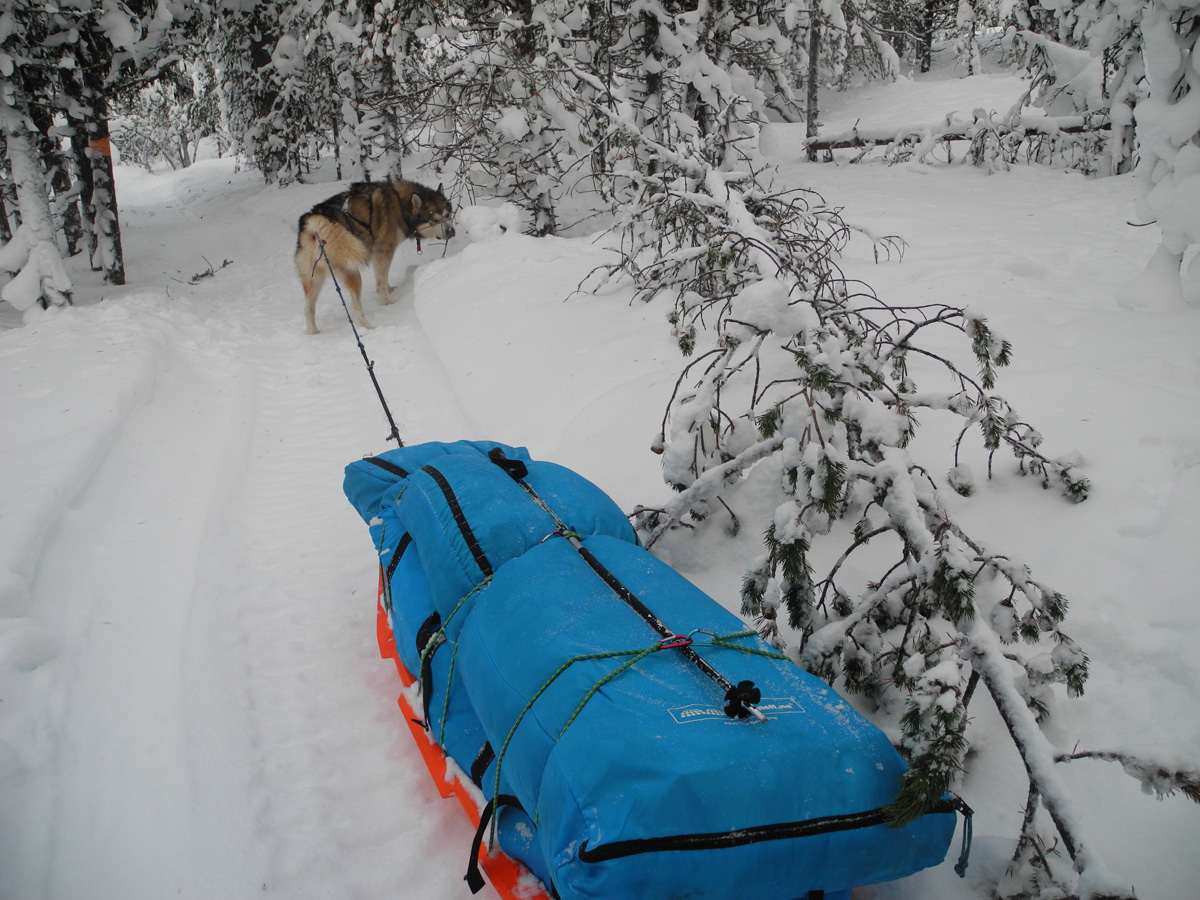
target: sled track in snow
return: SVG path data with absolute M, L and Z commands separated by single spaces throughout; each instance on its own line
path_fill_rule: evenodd
M 59 454 L 78 493 L 35 509 L 36 571 L 30 573 L 28 603 L 7 611 L 0 660 L 4 681 L 0 768 L 13 789 L 0 810 L 0 894 L 8 900 L 160 900 L 164 897 L 395 898 L 399 884 L 428 897 L 459 890 L 462 872 L 427 866 L 448 834 L 468 846 L 468 827 L 439 803 L 397 718 L 392 670 L 374 647 L 375 563 L 341 491 L 341 469 L 356 457 L 384 449 L 385 422 L 345 320 L 332 319 L 317 338 L 302 334 L 299 298 L 284 287 L 229 283 L 202 287 L 190 299 L 146 296 L 84 310 L 63 339 L 96 349 L 97 405 Z M 464 425 L 405 291 L 397 306 L 369 308 L 380 327 L 363 335 L 400 425 L 457 433 Z M 120 378 L 105 382 L 110 360 Z
M 341 467 L 356 457 L 382 448 L 387 428 L 346 321 L 333 319 L 316 338 L 297 333 L 272 334 L 252 347 L 255 390 L 253 423 L 247 438 L 245 476 L 233 511 L 240 545 L 211 559 L 223 571 L 233 558 L 239 574 L 226 620 L 243 666 L 250 766 L 246 778 L 253 807 L 253 827 L 263 851 L 265 889 L 291 897 L 393 897 L 397 886 L 417 878 L 430 838 L 411 834 L 413 802 L 435 803 L 436 793 L 424 780 L 396 717 L 391 672 L 380 659 L 373 642 L 374 562 L 361 546 L 360 526 L 341 493 Z M 378 327 L 362 334 L 401 430 L 424 412 L 430 395 L 437 396 L 439 384 L 427 376 L 437 369 L 423 342 L 407 295 L 400 299 L 406 308 L 370 309 Z M 441 872 L 432 877 L 456 882 L 461 875 Z M 288 540 L 279 542 L 280 522 L 287 522 Z M 402 320 L 397 326 L 383 323 L 387 312 Z M 407 391 L 397 387 L 395 373 L 410 383 Z M 356 872 L 356 884 L 345 883 L 346 871 Z M 448 396 L 439 409 L 455 408 Z M 430 812 L 436 821 L 448 813 Z

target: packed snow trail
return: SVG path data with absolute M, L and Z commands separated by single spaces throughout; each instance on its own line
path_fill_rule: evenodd
M 459 897 L 471 833 L 454 805 L 440 802 L 398 717 L 398 681 L 374 647 L 375 565 L 364 528 L 341 493 L 341 467 L 357 457 L 386 449 L 388 427 L 338 297 L 328 285 L 318 307 L 319 336 L 303 334 L 301 295 L 292 259 L 296 213 L 331 192 L 329 184 L 275 191 L 215 160 L 168 179 L 134 180 L 123 194 L 127 253 L 142 284 L 117 300 L 62 310 L 3 337 L 23 403 L 12 410 L 30 430 L 5 442 L 10 464 L 27 466 L 32 484 L 6 497 L 4 570 L 0 662 L 7 670 L 0 721 L 0 772 L 7 786 L 0 810 L 0 896 L 8 900 L 157 900 L 164 897 Z M 453 336 L 435 348 L 417 308 L 414 284 L 431 269 L 453 274 L 454 259 L 404 244 L 391 271 L 398 303 L 383 308 L 369 290 L 364 305 L 376 328 L 361 334 L 404 441 L 487 438 L 554 445 L 592 402 L 611 408 L 675 352 L 656 320 L 652 331 L 621 295 L 604 304 L 616 330 L 585 314 L 577 340 L 488 370 L 489 315 L 510 317 L 503 292 L 513 289 L 559 323 L 581 312 L 561 305 L 589 246 L 516 237 L 499 251 L 478 247 L 496 265 L 544 264 L 560 274 L 535 287 L 516 279 L 484 293 L 449 279 L 450 291 L 471 291 L 473 327 L 443 320 L 434 294 L 425 314 Z M 612 387 L 603 379 L 603 354 L 589 364 L 589 342 L 616 341 L 641 327 L 642 364 Z M 545 417 L 545 395 L 558 391 L 574 418 Z M 620 470 L 623 456 L 585 450 L 600 469 Z M 538 374 L 531 389 L 520 382 L 521 367 Z M 82 383 L 56 381 L 74 366 Z M 472 417 L 459 400 L 465 391 L 474 396 Z
M 45 816 L 26 815 L 23 826 L 5 819 L 6 847 L 21 847 L 21 858 L 44 862 L 44 870 L 27 872 L 47 896 L 101 896 L 108 887 L 124 887 L 120 872 L 115 885 L 108 882 L 114 863 L 145 853 L 147 886 L 161 894 L 166 887 L 153 871 L 157 863 L 177 859 L 185 836 L 168 827 L 146 827 L 163 809 L 188 808 L 188 785 L 176 762 L 187 757 L 185 713 L 179 708 L 187 608 L 177 602 L 191 594 L 200 562 L 199 546 L 211 521 L 211 460 L 220 458 L 239 404 L 220 397 L 222 386 L 199 374 L 193 362 L 180 354 L 176 316 L 164 316 L 149 303 L 135 302 L 100 316 L 131 332 L 102 334 L 97 359 L 115 354 L 139 360 L 100 439 L 89 441 L 97 458 L 90 478 L 67 503 L 46 542 L 30 591 L 30 624 L 52 638 L 45 654 L 25 664 L 28 679 L 49 680 L 38 692 L 55 703 L 42 709 L 25 736 L 38 738 L 34 745 L 15 745 L 16 764 L 31 766 L 27 802 L 52 805 Z M 168 467 L 179 473 L 164 496 L 164 478 L 142 476 Z M 36 883 L 18 884 L 14 896 L 38 895 Z M 130 697 L 113 718 L 113 695 Z M 108 795 L 122 797 L 119 809 L 103 801 Z M 90 375 L 102 379 L 108 364 L 99 364 Z M 146 835 L 163 840 L 165 845 L 145 846 Z M 51 833 L 39 830 L 42 823 L 58 823 Z M 18 812 L 22 804 L 9 802 L 5 807 Z M 111 449 L 96 446 L 110 437 Z
M 17 679 L 5 679 L 6 713 L 42 696 L 55 702 L 3 724 L 5 776 L 19 776 L 0 807 L 0 895 L 7 898 L 370 897 L 395 896 L 398 884 L 413 896 L 439 897 L 458 890 L 462 865 L 423 867 L 449 834 L 468 847 L 468 833 L 412 761 L 393 700 L 395 688 L 372 643 L 375 572 L 362 527 L 340 491 L 340 466 L 371 448 L 381 449 L 386 428 L 347 326 L 332 317 L 327 335 L 309 339 L 292 325 L 300 306 L 285 231 L 266 221 L 243 226 L 275 233 L 279 245 L 261 253 L 249 240 L 241 279 L 237 263 L 184 299 L 148 296 L 61 313 L 76 347 L 93 347 L 98 362 L 83 377 L 114 375 L 99 393 L 104 409 L 81 410 L 79 434 L 47 435 L 46 453 L 62 444 L 74 496 L 45 497 L 37 515 L 52 515 L 23 607 L 25 624 L 2 635 L 16 650 Z M 404 364 L 388 366 L 389 374 L 414 377 L 421 389 L 392 399 L 399 420 L 431 403 L 439 418 L 429 426 L 454 435 L 466 429 L 452 399 L 426 380 L 435 367 L 412 319 L 411 297 L 389 352 Z M 30 357 L 48 350 L 37 325 L 9 337 L 28 340 Z M 48 339 L 64 339 L 60 320 Z

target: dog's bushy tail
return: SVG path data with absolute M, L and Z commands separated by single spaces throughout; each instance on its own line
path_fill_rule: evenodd
M 302 275 L 309 274 L 321 257 L 319 239 L 325 240 L 325 252 L 335 268 L 356 268 L 365 265 L 371 256 L 367 245 L 352 234 L 340 224 L 322 215 L 310 212 L 301 217 L 298 224 L 298 236 L 296 252 L 296 261 Z

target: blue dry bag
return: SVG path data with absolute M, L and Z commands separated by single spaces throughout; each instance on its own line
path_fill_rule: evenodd
M 752 894 L 758 900 L 799 900 L 814 891 L 845 898 L 853 886 L 897 879 L 942 861 L 955 831 L 957 802 L 948 796 L 928 814 L 900 829 L 886 825 L 883 810 L 895 798 L 906 765 L 884 735 L 824 683 L 779 654 L 724 608 L 640 547 L 626 517 L 599 488 L 564 467 L 531 460 L 525 450 L 480 441 L 405 447 L 346 467 L 345 493 L 370 527 L 385 574 L 385 594 L 401 660 L 421 679 L 426 722 L 432 735 L 490 799 L 501 847 L 527 864 L 561 900 L 731 900 Z

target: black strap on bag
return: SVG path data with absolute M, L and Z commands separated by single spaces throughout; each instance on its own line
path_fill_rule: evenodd
M 550 515 L 559 530 L 586 563 L 622 601 L 641 617 L 661 637 L 669 639 L 676 637 L 676 633 L 664 623 L 625 585 L 596 558 L 568 528 L 525 479 L 528 474 L 528 467 L 520 460 L 509 460 L 501 448 L 497 447 L 488 452 L 489 459 L 512 476 L 537 505 Z M 765 716 L 755 707 L 761 701 L 761 693 L 751 681 L 742 681 L 734 685 L 704 659 L 689 645 L 680 645 L 679 651 L 702 672 L 724 690 L 725 714 L 732 718 L 745 718 L 751 715 L 765 721 Z
M 506 472 L 516 481 L 520 482 L 528 476 L 528 468 L 524 461 L 508 459 L 501 448 L 497 447 L 488 452 L 489 459 Z
M 479 893 L 485 882 L 479 867 L 479 856 L 485 835 L 492 818 L 497 813 L 500 806 L 512 806 L 524 812 L 524 808 L 516 796 L 505 794 L 501 794 L 488 801 L 480 817 L 480 823 L 472 843 L 470 860 L 468 866 L 467 872 L 464 878 L 473 894 Z
M 472 781 L 477 787 L 482 788 L 482 781 L 487 769 L 496 757 L 495 751 L 490 742 L 491 741 L 485 741 L 472 764 L 470 771 L 470 776 Z
M 364 461 L 370 463 L 391 473 L 401 478 L 409 478 L 409 473 L 405 470 L 389 461 L 378 457 L 365 457 Z
M 441 618 L 439 612 L 435 610 L 420 626 L 415 640 L 416 648 L 421 660 L 420 673 L 421 690 L 423 705 L 424 720 L 422 724 L 427 730 L 431 727 L 430 710 L 433 688 L 432 660 L 434 653 L 446 640 L 441 628 Z M 433 647 L 429 646 L 432 641 Z
M 389 585 L 401 559 L 412 542 L 411 534 L 405 532 L 398 543 L 395 549 L 386 569 L 386 577 Z
M 495 573 L 467 519 L 452 485 L 445 475 L 432 465 L 426 465 L 420 470 L 430 476 L 442 493 L 454 520 L 472 556 L 482 575 L 487 579 Z

